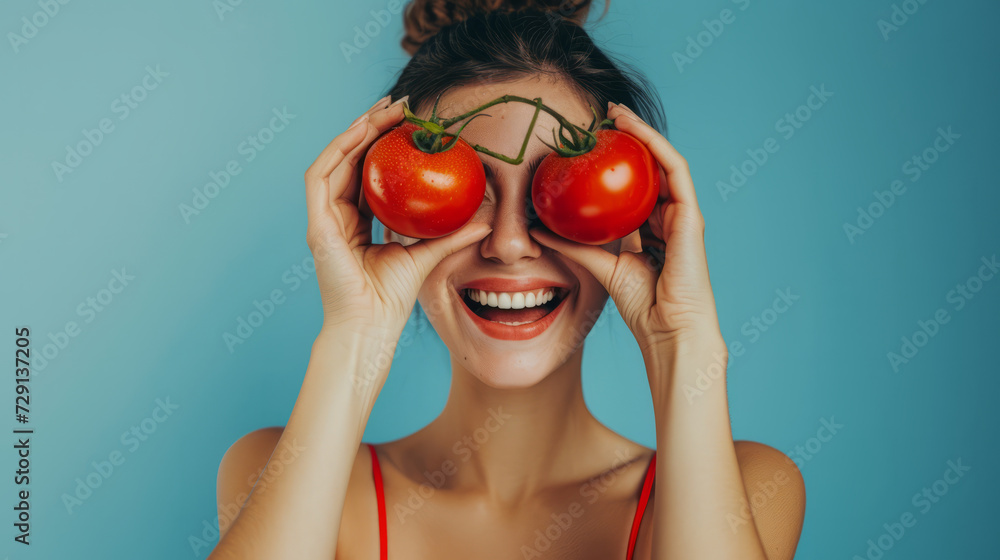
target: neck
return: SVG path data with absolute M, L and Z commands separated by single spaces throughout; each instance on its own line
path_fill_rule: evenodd
M 573 471 L 573 466 L 594 442 L 594 437 L 605 428 L 591 414 L 584 402 L 581 379 L 582 346 L 563 364 L 535 386 L 522 389 L 499 389 L 488 386 L 466 370 L 453 357 L 451 390 L 443 412 L 426 429 L 425 435 L 436 443 L 458 468 L 446 485 L 452 487 L 484 489 L 491 500 L 514 504 L 533 494 L 556 475 Z

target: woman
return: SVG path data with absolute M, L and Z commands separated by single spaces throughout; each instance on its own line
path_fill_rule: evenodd
M 732 440 L 724 375 L 727 353 L 718 325 L 703 243 L 704 226 L 686 162 L 657 130 L 658 106 L 642 79 L 621 70 L 595 47 L 579 24 L 585 20 L 590 1 L 415 0 L 406 11 L 404 46 L 414 55 L 391 92 L 330 143 L 305 174 L 309 222 L 308 242 L 316 260 L 325 318 L 288 425 L 254 431 L 237 441 L 224 455 L 217 485 L 221 520 L 233 504 L 244 505 L 209 558 L 367 559 L 534 558 L 787 560 L 793 558 L 804 516 L 804 484 L 792 461 L 770 446 Z M 488 179 L 486 198 L 471 222 L 457 232 L 434 240 L 414 240 L 386 230 L 385 243 L 371 244 L 371 214 L 360 195 L 360 163 L 372 141 L 404 119 L 403 100 L 420 118 L 427 118 L 439 94 L 439 114 L 457 115 L 504 94 L 539 98 L 574 123 L 587 127 L 595 107 L 620 129 L 646 144 L 662 169 L 660 200 L 644 228 L 604 246 L 582 246 L 549 233 L 526 209 L 534 164 L 551 151 L 537 137 L 548 138 L 557 120 L 543 112 L 520 165 L 481 155 Z M 656 451 L 627 440 L 602 425 L 588 412 L 581 390 L 582 340 L 610 296 L 640 345 L 655 409 Z M 452 386 L 442 415 L 412 435 L 372 447 L 361 440 L 369 414 L 389 371 L 394 348 L 417 299 L 451 353 Z M 494 106 L 464 129 L 462 138 L 504 154 L 517 154 L 533 115 L 532 106 L 510 103 Z M 521 309 L 501 309 L 489 304 L 507 298 L 536 302 Z

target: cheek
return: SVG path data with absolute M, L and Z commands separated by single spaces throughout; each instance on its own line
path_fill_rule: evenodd
M 496 209 L 494 203 L 490 199 L 485 198 L 474 215 L 471 221 L 487 223 L 492 223 L 494 215 Z

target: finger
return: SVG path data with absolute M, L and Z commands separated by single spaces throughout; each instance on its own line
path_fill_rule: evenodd
M 360 214 L 369 220 L 375 217 L 373 212 L 365 197 L 364 190 L 363 187 L 360 191 L 358 196 L 359 198 L 358 206 Z
M 438 238 L 421 240 L 407 247 L 408 251 L 416 264 L 421 282 L 425 279 L 441 260 L 463 248 L 482 239 L 492 231 L 492 227 L 486 222 L 470 222 L 455 232 Z
M 531 228 L 528 233 L 541 244 L 558 252 L 581 265 L 591 273 L 605 288 L 610 294 L 612 281 L 618 259 L 619 258 L 598 246 L 588 245 L 574 242 L 561 237 L 544 228 Z
M 640 226 L 639 230 L 644 240 L 651 238 L 657 240 L 662 243 L 666 237 L 666 233 L 664 229 L 664 215 L 668 206 L 673 202 L 669 200 L 657 202 L 654 206 L 653 210 L 645 222 Z
M 371 116 L 358 127 L 366 130 L 366 134 L 363 140 L 347 153 L 343 159 L 330 174 L 328 179 L 329 187 L 329 201 L 331 205 L 338 199 L 348 200 L 356 206 L 359 204 L 360 178 L 357 168 L 373 142 L 384 133 L 403 120 L 404 116 L 402 105 L 394 105 L 387 108 L 375 111 Z
M 339 164 L 344 152 L 348 151 L 350 148 L 345 149 L 338 143 L 339 135 L 320 153 L 309 170 L 318 177 L 326 177 Z M 358 124 L 367 114 L 369 116 L 376 111 L 389 105 L 389 96 L 386 96 L 374 104 L 371 108 L 356 119 L 350 126 Z
M 661 184 L 661 196 L 666 195 L 676 201 L 697 206 L 697 200 L 695 190 L 687 162 L 681 155 L 660 133 L 644 122 L 634 112 L 622 105 L 615 105 L 608 113 L 608 117 L 614 120 L 616 128 L 632 135 L 645 144 L 666 173 L 666 182 Z
M 315 169 L 311 168 L 306 173 L 305 177 L 307 212 L 310 220 L 318 219 L 320 215 L 328 209 L 330 201 L 329 184 L 326 178 L 315 175 Z M 361 122 L 337 137 L 335 152 L 331 157 L 336 158 L 339 162 L 343 161 L 351 150 L 363 141 L 366 136 L 365 128 Z M 347 153 L 342 152 L 347 149 Z
M 388 96 L 377 102 L 367 111 L 360 116 L 350 125 L 346 131 L 335 137 L 305 173 L 307 208 L 309 216 L 313 217 L 318 212 L 324 211 L 329 197 L 326 177 L 346 156 L 353 149 L 366 138 L 364 123 L 373 112 L 384 107 L 388 100 Z

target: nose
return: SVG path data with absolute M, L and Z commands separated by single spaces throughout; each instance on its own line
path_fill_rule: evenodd
M 522 197 L 505 197 L 490 217 L 492 228 L 492 232 L 480 243 L 480 252 L 483 257 L 502 264 L 514 264 L 523 259 L 529 259 L 538 258 L 542 253 L 542 248 L 528 233 L 528 229 L 532 224 L 526 212 L 527 195 L 522 191 Z

